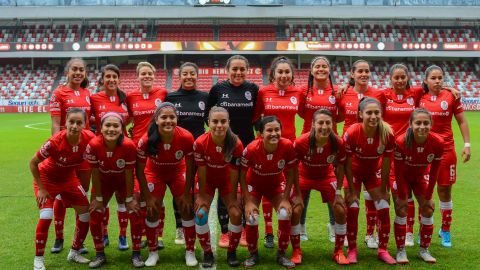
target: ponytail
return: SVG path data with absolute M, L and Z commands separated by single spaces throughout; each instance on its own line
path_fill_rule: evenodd
M 406 148 L 409 149 L 411 149 L 413 143 L 412 143 L 414 139 L 413 129 L 410 127 L 409 127 L 406 132 L 405 137 L 404 143 Z
M 380 119 L 378 127 L 379 128 L 380 142 L 381 145 L 387 145 L 388 141 L 388 137 L 393 135 L 393 131 L 390 125 L 386 122 L 381 119 Z

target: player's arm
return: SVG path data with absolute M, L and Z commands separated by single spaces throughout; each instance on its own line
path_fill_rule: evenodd
M 51 128 L 51 134 L 53 135 L 59 132 L 60 130 L 60 125 L 61 117 L 59 116 L 51 116 L 51 123 L 52 121 Z
M 45 203 L 47 199 L 47 198 L 51 198 L 50 194 L 48 192 L 40 179 L 40 172 L 38 166 L 42 161 L 35 155 L 31 160 L 29 163 L 30 170 L 35 182 L 37 185 L 38 189 L 37 202 L 41 205 Z
M 463 159 L 464 163 L 469 161 L 471 156 L 470 135 L 470 133 L 467 118 L 466 120 L 465 114 L 466 113 L 462 112 L 454 115 L 457 122 L 464 141 L 464 147 L 461 154 Z

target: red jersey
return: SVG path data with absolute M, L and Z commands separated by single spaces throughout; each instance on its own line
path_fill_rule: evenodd
M 206 166 L 207 181 L 211 178 L 222 179 L 220 180 L 230 179 L 229 173 L 232 166 L 235 169 L 239 169 L 243 150 L 243 146 L 240 140 L 238 138 L 235 148 L 232 153 L 232 156 L 227 158 L 223 153 L 224 147 L 216 145 L 212 138 L 211 132 L 207 132 L 196 139 L 194 146 L 194 152 L 195 162 L 197 166 Z
M 445 143 L 445 151 L 455 149 L 454 145 L 454 141 L 452 129 L 452 117 L 463 112 L 463 106 L 460 99 L 455 99 L 452 93 L 446 90 L 441 90 L 437 96 L 428 94 L 428 93 L 423 95 L 420 101 L 420 106 L 428 110 L 432 114 L 433 126 L 431 131 L 436 133 L 444 139 Z
M 292 142 L 289 140 L 284 138 L 280 138 L 277 148 L 272 154 L 267 154 L 264 148 L 264 144 L 263 140 L 259 139 L 253 141 L 245 148 L 241 162 L 242 166 L 242 170 L 247 172 L 246 179 L 247 183 L 253 186 L 258 186 L 266 188 L 269 187 L 273 188 L 285 181 L 283 171 L 291 168 L 297 165 L 297 160 L 294 148 Z
M 337 149 L 335 154 L 333 151 L 332 144 L 329 139 L 323 147 L 318 147 L 313 151 L 313 155 L 309 155 L 309 140 L 310 132 L 301 135 L 301 136 L 296 139 L 294 146 L 297 156 L 300 161 L 299 170 L 299 174 L 307 179 L 316 180 L 320 180 L 334 178 L 335 176 L 333 164 L 335 162 L 338 164 L 344 164 L 346 157 L 344 142 L 339 138 L 337 140 Z
M 113 151 L 109 151 L 105 145 L 103 135 L 99 135 L 91 140 L 86 150 L 86 158 L 92 168 L 98 168 L 102 174 L 117 176 L 124 173 L 126 169 L 134 169 L 136 158 L 136 146 L 131 139 L 124 137 L 121 147 L 117 145 Z M 120 181 L 125 178 L 119 178 Z
M 49 175 L 49 179 L 62 181 L 67 179 L 76 178 L 75 170 L 84 162 L 84 154 L 89 141 L 94 137 L 93 133 L 87 130 L 82 130 L 80 137 L 80 141 L 78 145 L 73 146 L 68 143 L 67 138 L 67 130 L 62 130 L 51 137 L 46 143 L 42 145 L 41 149 L 36 153 L 36 157 L 43 161 L 39 166 L 40 171 Z
M 337 133 L 336 121 L 337 113 L 337 99 L 334 93 L 338 89 L 332 89 L 329 84 L 325 89 L 317 89 L 313 85 L 307 95 L 308 86 L 302 86 L 301 91 L 298 114 L 304 119 L 304 123 L 302 131 L 302 134 L 309 132 L 311 129 L 313 116 L 314 112 L 320 109 L 324 109 L 328 110 L 332 113 L 333 119 L 333 128 L 335 133 Z
M 395 140 L 393 135 L 388 136 L 386 145 L 380 145 L 380 137 L 377 133 L 374 138 L 368 138 L 363 128 L 363 123 L 356 123 L 349 128 L 344 134 L 343 138 L 347 155 L 352 157 L 352 169 L 354 176 L 359 177 L 359 176 L 374 175 L 379 168 L 382 157 L 391 157 L 394 149 Z
M 262 114 L 265 116 L 274 115 L 281 121 L 282 127 L 282 136 L 294 142 L 296 136 L 295 123 L 295 117 L 298 111 L 300 95 L 300 90 L 294 86 L 290 86 L 284 91 L 280 91 L 272 84 L 271 84 L 260 89 L 258 93 L 256 106 L 254 116 L 254 121 L 258 120 Z
M 388 88 L 381 92 L 382 94 L 380 98 L 383 106 L 383 120 L 391 125 L 395 135 L 399 135 L 405 132 L 409 125 L 409 119 L 411 114 L 415 109 L 420 99 L 424 92 L 422 87 L 418 87 L 414 88 L 406 89 L 404 93 L 400 95 L 396 94 L 394 90 L 390 88 Z
M 130 117 L 133 119 L 133 130 L 132 139 L 136 144 L 140 138 L 147 132 L 148 126 L 153 115 L 157 107 L 164 101 L 167 94 L 166 90 L 162 88 L 154 88 L 148 93 L 143 93 L 140 91 L 130 92 L 127 96 L 126 102 L 127 104 Z
M 344 124 L 343 133 L 345 133 L 351 125 L 358 123 L 358 107 L 360 99 L 366 96 L 375 98 L 379 99 L 381 91 L 375 88 L 369 86 L 363 94 L 359 94 L 355 92 L 354 88 L 350 86 L 347 90 L 342 96 L 338 104 L 338 110 L 339 114 L 343 114 L 344 118 Z
M 438 135 L 430 132 L 424 145 L 419 145 L 413 140 L 410 148 L 407 148 L 405 144 L 405 133 L 396 139 L 395 160 L 395 165 L 400 161 L 403 168 L 402 174 L 396 174 L 397 181 L 405 175 L 408 175 L 408 179 L 401 179 L 404 180 L 413 180 L 422 179 L 427 171 L 429 165 L 433 162 L 439 163 L 443 154 L 444 146 L 444 140 Z
M 60 116 L 60 130 L 65 129 L 66 113 L 72 108 L 80 108 L 85 111 L 87 116 L 86 129 L 89 129 L 89 118 L 91 106 L 90 93 L 87 89 L 81 88 L 74 90 L 65 85 L 60 85 L 52 94 L 50 100 L 50 116 Z
M 185 159 L 193 160 L 193 144 L 194 142 L 193 135 L 185 129 L 178 126 L 175 126 L 174 135 L 172 141 L 168 144 L 161 141 L 157 146 L 158 153 L 153 156 L 149 154 L 147 148 L 148 137 L 146 133 L 139 141 L 137 148 L 137 154 L 138 162 L 146 163 L 145 172 L 154 174 L 166 181 L 171 179 L 175 179 L 179 174 L 181 175 L 185 173 L 186 168 Z
M 104 114 L 110 112 L 115 112 L 121 115 L 123 118 L 124 124 L 128 122 L 129 115 L 128 112 L 128 107 L 124 101 L 121 105 L 119 102 L 119 98 L 117 95 L 113 96 L 108 96 L 105 91 L 101 91 L 91 96 L 92 112 L 95 118 L 97 136 L 101 131 L 101 119 Z M 125 129 L 123 133 L 126 133 Z

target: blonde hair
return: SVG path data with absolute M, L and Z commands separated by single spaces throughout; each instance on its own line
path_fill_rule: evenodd
M 140 69 L 144 67 L 149 67 L 155 74 L 156 70 L 156 69 L 151 63 L 147 62 L 140 62 L 137 64 L 136 73 L 137 77 L 139 74 Z

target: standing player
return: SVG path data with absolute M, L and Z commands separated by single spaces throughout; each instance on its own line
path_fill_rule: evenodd
M 48 232 L 53 216 L 54 197 L 60 194 L 63 200 L 74 208 L 78 217 L 76 223 L 76 227 L 72 247 L 67 258 L 70 261 L 85 264 L 90 262 L 89 260 L 80 255 L 80 250 L 87 234 L 89 225 L 88 200 L 85 192 L 76 173 L 76 169 L 84 162 L 83 156 L 88 143 L 94 136 L 90 131 L 84 130 L 87 119 L 85 111 L 79 108 L 72 108 L 65 114 L 65 129 L 52 136 L 41 148 L 30 161 L 29 165 L 33 178 L 33 182 L 36 199 L 40 212 L 40 217 L 36 227 L 34 269 L 44 270 L 44 250 L 48 236 Z
M 438 233 L 442 239 L 442 246 L 447 247 L 451 247 L 451 239 L 450 228 L 452 220 L 452 187 L 456 180 L 456 166 L 457 160 L 452 129 L 452 119 L 454 115 L 459 126 L 464 142 L 464 147 L 462 151 L 463 162 L 469 161 L 471 156 L 470 149 L 470 134 L 467 120 L 464 115 L 463 106 L 460 99 L 455 99 L 453 95 L 442 87 L 444 79 L 444 74 L 442 69 L 436 65 L 432 65 L 425 70 L 425 78 L 423 84 L 425 92 L 420 101 L 420 106 L 431 112 L 433 121 L 432 131 L 440 135 L 445 140 L 445 147 L 438 175 L 438 185 L 437 190 L 440 201 L 440 209 L 442 217 L 442 227 Z
M 294 84 L 294 68 L 292 62 L 286 57 L 282 56 L 274 59 L 271 64 L 269 76 L 269 85 L 263 87 L 259 90 L 254 117 L 254 121 L 259 121 L 264 115 L 276 115 L 283 125 L 283 129 L 282 136 L 292 142 L 296 139 L 295 118 L 299 108 L 300 90 Z M 274 241 L 272 223 L 272 206 L 270 202 L 263 200 L 262 205 L 265 222 L 265 229 L 266 233 L 265 240 L 265 247 L 270 248 L 274 248 Z
M 325 109 L 331 112 L 332 118 L 332 124 L 333 132 L 337 134 L 337 99 L 336 97 L 337 87 L 333 85 L 334 80 L 330 72 L 330 62 L 326 57 L 318 56 L 311 61 L 310 70 L 308 77 L 308 84 L 301 88 L 301 93 L 298 113 L 304 120 L 302 131 L 302 135 L 311 131 L 313 115 L 318 109 Z M 302 230 L 301 237 L 304 240 L 308 240 L 306 232 L 306 215 L 311 192 L 307 191 L 304 195 L 304 205 L 305 207 L 300 221 Z M 328 204 L 329 221 L 327 225 L 329 233 L 329 239 L 331 242 L 335 242 L 335 230 L 334 232 L 335 220 L 333 210 L 330 204 Z
M 174 199 L 180 210 L 185 238 L 186 249 L 185 258 L 187 266 L 194 266 L 198 264 L 194 254 L 195 234 L 192 199 L 191 192 L 194 172 L 193 165 L 193 137 L 191 133 L 177 125 L 177 112 L 173 104 L 168 102 L 163 102 L 156 110 L 149 126 L 148 132 L 139 140 L 137 149 L 138 155 L 136 171 L 142 194 L 147 204 L 146 231 L 150 253 L 148 258 L 145 262 L 145 266 L 155 266 L 160 259 L 157 252 L 158 242 L 159 211 L 162 206 L 167 184 Z
M 270 200 L 277 211 L 278 221 L 278 240 L 277 263 L 288 268 L 294 268 L 296 264 L 286 257 L 285 252 L 288 247 L 292 226 L 297 229 L 292 231 L 293 245 L 295 249 L 300 249 L 300 238 L 299 221 L 303 208 L 303 203 L 297 177 L 297 160 L 294 148 L 291 141 L 282 137 L 282 127 L 279 119 L 274 116 L 266 116 L 260 120 L 259 125 L 260 139 L 255 140 L 247 146 L 243 153 L 240 182 L 245 204 L 245 214 L 247 221 L 247 240 L 250 256 L 244 263 L 248 269 L 259 263 L 258 246 L 258 207 L 263 196 Z
M 224 81 L 213 86 L 210 91 L 206 111 L 209 112 L 211 107 L 216 106 L 224 107 L 228 112 L 230 116 L 230 126 L 234 134 L 237 134 L 243 145 L 247 145 L 254 140 L 254 135 L 252 122 L 253 114 L 255 107 L 258 91 L 258 86 L 246 80 L 249 69 L 249 62 L 244 56 L 238 55 L 234 55 L 227 60 L 226 67 L 226 71 L 228 75 L 228 80 Z M 222 233 L 219 242 L 219 247 L 228 247 L 228 211 L 219 196 L 217 204 L 217 211 Z M 243 230 L 240 245 L 246 246 L 245 230 Z
M 350 75 L 349 86 L 346 91 L 342 96 L 338 105 L 338 121 L 344 120 L 343 135 L 350 126 L 358 122 L 358 105 L 360 100 L 365 96 L 369 97 L 378 98 L 378 96 L 381 92 L 377 89 L 369 86 L 368 83 L 370 79 L 370 66 L 368 62 L 364 60 L 358 60 L 351 66 Z M 378 248 L 378 235 L 376 238 L 374 234 L 377 219 L 377 215 L 374 203 L 371 196 L 365 190 L 364 194 L 366 219 L 367 226 L 366 231 L 365 242 L 369 248 L 375 249 Z
M 299 183 L 303 198 L 313 189 L 317 190 L 321 193 L 323 201 L 328 203 L 334 209 L 335 219 L 334 231 L 335 235 L 335 247 L 333 257 L 334 261 L 341 265 L 350 264 L 343 252 L 344 240 L 347 232 L 346 217 L 346 206 L 341 194 L 344 176 L 344 163 L 346 158 L 344 145 L 342 140 L 333 131 L 334 123 L 332 114 L 329 110 L 321 109 L 314 112 L 310 132 L 305 133 L 296 139 L 294 147 L 300 161 L 299 170 Z M 300 250 L 294 248 L 292 257 L 292 261 L 296 263 L 301 260 L 301 255 Z M 292 227 L 292 233 L 300 229 Z M 292 246 L 295 247 L 292 236 Z
M 53 136 L 66 128 L 66 115 L 69 110 L 73 108 L 80 108 L 84 110 L 89 117 L 90 113 L 90 93 L 86 88 L 89 84 L 86 74 L 86 63 L 80 58 L 72 58 L 66 64 L 65 69 L 67 80 L 66 85 L 60 85 L 52 94 L 50 101 L 50 111 L 52 123 L 51 131 Z M 64 237 L 63 230 L 66 211 L 66 207 L 60 195 L 55 198 L 54 207 L 54 224 L 56 236 L 54 245 L 51 249 L 51 253 L 58 253 L 63 249 Z M 87 162 L 85 162 L 78 168 L 76 173 L 81 183 L 84 190 L 88 191 L 90 183 L 90 177 L 91 173 Z M 83 246 L 81 249 L 82 254 L 89 252 Z M 84 128 L 89 129 L 88 116 Z
M 120 114 L 113 112 L 108 112 L 102 116 L 100 130 L 101 134 L 92 139 L 86 149 L 86 157 L 92 168 L 92 195 L 90 207 L 91 217 L 90 224 L 91 232 L 95 246 L 96 252 L 96 258 L 88 265 L 92 268 L 97 268 L 102 266 L 106 261 L 104 250 L 103 234 L 102 227 L 103 213 L 113 194 L 117 193 L 117 203 L 120 205 L 125 205 L 129 212 L 128 216 L 131 222 L 132 250 L 132 263 L 134 267 L 143 267 L 144 265 L 140 255 L 140 245 L 141 239 L 142 221 L 139 215 L 139 207 L 137 202 L 133 197 L 133 170 L 135 166 L 136 154 L 136 146 L 132 141 L 124 136 L 123 118 Z
M 398 137 L 396 141 L 395 162 L 395 169 L 396 185 L 393 187 L 397 189 L 398 198 L 395 202 L 395 207 L 396 215 L 394 229 L 397 248 L 397 262 L 401 264 L 408 264 L 408 260 L 405 245 L 407 211 L 407 198 L 409 190 L 412 190 L 418 201 L 421 214 L 420 235 L 420 250 L 418 254 L 420 258 L 429 263 L 435 263 L 436 259 L 430 255 L 428 250 L 433 234 L 433 220 L 434 204 L 432 197 L 438 174 L 444 147 L 444 140 L 439 136 L 430 131 L 432 124 L 432 116 L 426 109 L 418 108 L 411 115 L 409 122 L 409 127 L 405 133 Z
M 203 267 L 212 267 L 214 263 L 214 259 L 210 243 L 210 236 L 208 220 L 209 209 L 217 188 L 219 191 L 219 196 L 224 202 L 230 217 L 227 261 L 230 266 L 235 267 L 241 265 L 236 256 L 236 249 L 240 240 L 242 229 L 242 212 L 240 203 L 237 198 L 239 167 L 243 149 L 242 143 L 229 127 L 229 116 L 228 112 L 225 108 L 215 106 L 210 109 L 208 120 L 210 131 L 200 136 L 194 143 L 194 151 L 195 161 L 198 168 L 195 205 L 196 225 L 196 232 L 202 246 L 204 252 Z
M 126 100 L 130 117 L 133 121 L 133 126 L 129 131 L 129 132 L 133 141 L 137 146 L 139 140 L 147 131 L 150 122 L 155 110 L 165 99 L 167 92 L 165 89 L 154 87 L 155 75 L 156 70 L 154 66 L 148 62 L 141 62 L 137 64 L 136 72 L 139 83 L 139 90 L 128 93 Z M 180 216 L 175 215 L 176 219 L 176 236 L 175 243 L 184 244 L 183 230 Z M 140 190 L 138 185 L 138 181 L 135 179 L 135 192 L 136 196 L 139 196 Z M 165 208 L 163 205 L 160 211 L 160 219 L 164 220 L 165 212 Z M 141 201 L 141 205 L 143 218 L 145 218 L 145 202 Z M 158 241 L 159 249 L 164 248 L 163 240 L 159 237 Z M 161 227 L 159 233 L 160 236 L 163 231 L 163 227 Z M 140 197 L 136 198 L 142 200 Z
M 101 118 L 108 112 L 115 112 L 119 114 L 123 117 L 124 124 L 123 127 L 125 136 L 126 134 L 126 125 L 128 124 L 129 120 L 128 108 L 126 104 L 126 94 L 119 89 L 120 79 L 120 71 L 118 67 L 112 64 L 108 64 L 102 68 L 99 84 L 104 91 L 99 92 L 91 96 L 91 106 L 92 114 L 95 119 L 95 124 L 97 128 L 97 135 L 101 133 Z M 120 229 L 118 247 L 119 250 L 123 251 L 129 248 L 127 239 L 126 238 L 126 232 L 128 225 L 128 215 L 126 207 L 124 203 L 117 203 L 117 213 Z M 108 231 L 109 211 L 109 207 L 107 206 L 104 212 L 104 231 L 103 240 L 105 246 L 109 245 Z M 117 202 L 119 201 L 119 194 L 116 192 Z
M 371 196 L 375 203 L 375 207 L 378 213 L 379 240 L 378 253 L 378 258 L 388 264 L 396 264 L 395 260 L 390 255 L 387 249 L 390 230 L 389 203 L 389 196 L 387 187 L 390 173 L 390 159 L 393 152 L 394 144 L 394 137 L 390 126 L 382 120 L 382 112 L 380 102 L 374 98 L 364 97 L 361 101 L 358 108 L 358 113 L 359 119 L 363 122 L 351 125 L 344 134 L 344 138 L 347 155 L 347 159 L 345 165 L 345 173 L 348 183 L 347 199 L 348 211 L 347 222 L 348 244 L 348 259 L 350 263 L 357 263 L 357 250 L 356 241 L 358 229 L 359 196 L 362 182 L 366 190 Z M 381 171 L 381 180 L 377 176 L 377 171 Z

